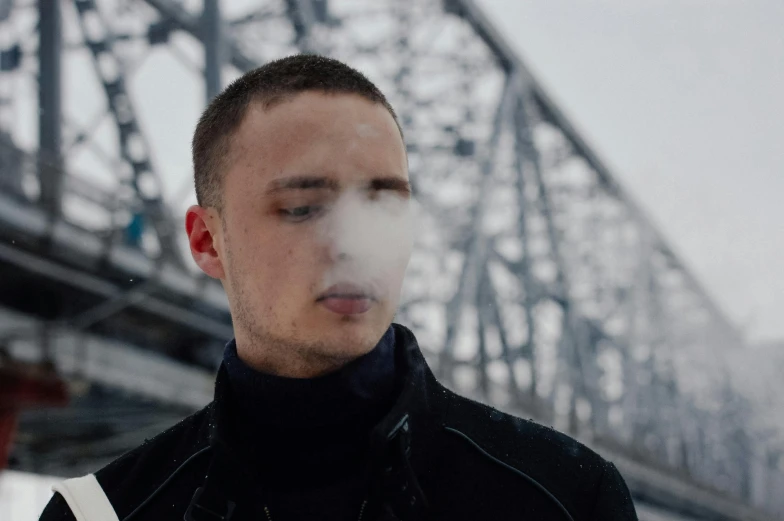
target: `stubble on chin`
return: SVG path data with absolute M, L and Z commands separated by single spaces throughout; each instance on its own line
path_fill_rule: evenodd
M 233 318 L 235 332 L 242 331 L 243 344 L 240 348 L 244 355 L 243 359 L 256 369 L 271 374 L 280 375 L 281 372 L 290 373 L 300 373 L 315 368 L 322 368 L 324 372 L 340 368 L 359 355 L 347 349 L 345 343 L 341 344 L 341 338 L 329 338 L 335 335 L 311 338 L 304 337 L 296 327 L 286 330 L 282 327 L 277 327 L 278 320 L 270 316 L 271 324 L 266 324 L 252 310 L 248 300 L 249 295 L 239 285 L 233 285 Z
M 367 331 L 362 332 L 356 331 L 355 339 L 339 326 L 330 331 L 328 325 L 310 332 L 297 327 L 296 321 L 287 329 L 271 307 L 265 314 L 263 309 L 253 310 L 252 297 L 243 281 L 250 279 L 234 265 L 230 248 L 227 248 L 227 267 L 231 297 L 232 318 L 236 337 L 239 331 L 242 344 L 238 346 L 244 360 L 256 369 L 270 374 L 291 373 L 301 373 L 313 368 L 321 368 L 322 372 L 328 372 L 339 368 L 369 351 L 374 347 Z

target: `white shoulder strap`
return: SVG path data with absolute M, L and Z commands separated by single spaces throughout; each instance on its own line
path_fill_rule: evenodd
M 118 516 L 93 473 L 82 477 L 69 479 L 52 486 L 52 490 L 61 494 L 68 504 L 77 521 L 119 521 Z

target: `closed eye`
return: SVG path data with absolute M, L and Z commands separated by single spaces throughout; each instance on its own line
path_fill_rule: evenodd
M 315 205 L 310 205 L 306 206 L 301 206 L 297 207 L 280 209 L 278 213 L 290 222 L 302 222 L 307 220 L 318 214 L 322 211 L 323 207 Z

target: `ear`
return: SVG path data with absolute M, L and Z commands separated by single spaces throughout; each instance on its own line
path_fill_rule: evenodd
M 197 265 L 209 276 L 221 280 L 225 279 L 225 272 L 223 264 L 223 259 L 221 228 L 218 221 L 220 218 L 214 210 L 209 208 L 206 209 L 198 205 L 193 205 L 186 210 L 185 225 L 188 237 L 190 250 L 193 258 Z

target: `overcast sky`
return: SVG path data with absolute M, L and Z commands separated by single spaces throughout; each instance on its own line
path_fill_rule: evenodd
M 784 91 L 784 0 L 477 0 L 587 139 L 652 218 L 674 248 L 727 313 L 753 339 L 784 338 Z

